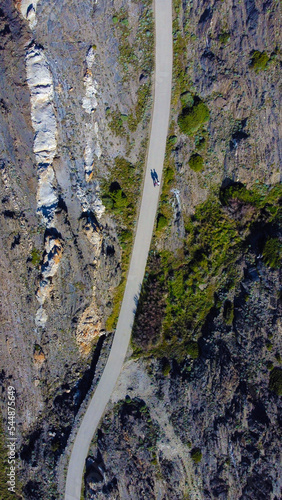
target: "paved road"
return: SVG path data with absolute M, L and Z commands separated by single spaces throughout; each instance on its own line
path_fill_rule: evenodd
M 101 378 L 84 416 L 75 439 L 70 459 L 66 481 L 65 500 L 80 500 L 82 478 L 85 461 L 93 435 L 103 414 L 123 365 L 129 342 L 134 319 L 135 297 L 139 295 L 140 287 L 143 279 L 154 226 L 154 222 L 158 205 L 159 187 L 154 187 L 150 171 L 155 169 L 161 179 L 169 120 L 172 77 L 172 0 L 154 0 L 155 11 L 156 45 L 155 61 L 154 100 L 153 113 L 144 187 L 135 239 L 125 291 L 113 343 L 108 360 Z

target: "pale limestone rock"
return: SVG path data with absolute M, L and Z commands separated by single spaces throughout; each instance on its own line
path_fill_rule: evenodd
M 92 222 L 89 222 L 84 225 L 83 229 L 90 243 L 93 245 L 94 257 L 98 257 L 100 253 L 101 249 L 102 240 L 102 236 L 99 230 L 96 229 L 91 223 Z
M 93 65 L 95 58 L 95 52 L 93 46 L 91 46 L 88 51 L 86 57 L 86 61 L 87 67 L 91 69 Z
M 57 126 L 53 103 L 54 95 L 53 80 L 43 49 L 39 48 L 34 44 L 28 51 L 26 55 L 26 63 L 27 81 L 31 96 L 31 114 L 32 124 L 35 132 L 34 145 L 34 151 L 38 165 L 43 162 L 51 163 L 53 161 L 57 147 Z
M 91 180 L 93 176 L 93 151 L 91 146 L 91 142 L 89 139 L 86 144 L 84 152 L 85 172 L 85 177 L 87 181 Z
M 48 318 L 43 306 L 46 300 L 49 296 L 52 287 L 50 278 L 52 278 L 57 272 L 62 255 L 63 251 L 63 246 L 61 240 L 58 238 L 54 238 L 51 236 L 47 236 L 45 243 L 45 253 L 41 270 L 42 278 L 39 285 L 36 296 L 40 306 L 36 314 L 35 323 L 37 326 L 44 327 L 46 323 Z
M 47 237 L 45 244 L 45 254 L 42 267 L 42 275 L 44 279 L 47 279 L 54 276 L 56 274 L 62 256 L 63 250 L 62 243 L 59 238 L 54 239 L 53 237 Z
M 46 312 L 41 305 L 40 307 L 37 311 L 35 318 L 35 325 L 39 327 L 44 327 L 47 321 L 48 317 Z
M 97 92 L 98 92 L 97 87 L 98 86 L 96 80 L 93 80 L 93 78 L 92 73 L 90 69 L 88 69 L 83 79 L 85 88 L 85 96 L 83 99 L 82 106 L 85 110 L 89 114 L 93 112 L 96 108 L 98 103 L 97 100 L 96 96 Z
M 24 19 L 26 19 L 29 23 L 30 28 L 32 29 L 36 26 L 37 22 L 36 17 L 36 10 L 39 0 L 31 0 L 33 1 L 27 0 L 16 0 L 16 6 L 20 12 Z

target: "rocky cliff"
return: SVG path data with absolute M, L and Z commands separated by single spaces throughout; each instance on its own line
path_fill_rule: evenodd
M 19 456 L 18 486 L 25 498 L 58 498 L 57 483 L 53 470 L 66 443 L 76 414 L 91 385 L 99 355 L 105 342 L 105 354 L 115 322 L 121 293 L 115 291 L 118 284 L 122 289 L 132 238 L 141 183 L 150 112 L 150 88 L 152 76 L 152 9 L 146 2 L 98 2 L 90 0 L 81 4 L 74 1 L 31 2 L 7 0 L 0 9 L 1 88 L 0 151 L 1 191 L 1 360 L 2 410 L 5 432 L 7 428 L 7 386 L 12 383 L 17 392 L 17 448 Z
M 276 2 L 174 2 L 174 81 L 171 124 L 168 140 L 163 187 L 153 244 L 137 312 L 130 353 L 109 408 L 93 442 L 86 465 L 85 482 L 85 498 L 160 499 L 278 499 L 281 495 L 281 480 L 279 476 L 279 449 L 281 413 L 281 274 L 281 127 L 279 103 L 279 73 L 281 65 L 278 37 L 279 8 Z
M 279 112 L 279 79 L 281 64 L 279 41 L 279 3 L 275 0 L 174 2 L 174 64 L 172 110 L 161 198 L 153 243 L 127 361 L 108 410 L 93 443 L 86 466 L 85 498 L 250 499 L 279 498 L 279 397 L 281 393 L 281 286 L 279 266 L 281 258 L 281 122 Z M 108 0 L 5 1 L 0 9 L 1 91 L 0 105 L 1 275 L 1 376 L 3 425 L 7 433 L 7 386 L 14 385 L 17 396 L 18 495 L 26 500 L 62 498 L 66 444 L 91 385 L 95 385 L 109 351 L 132 243 L 148 135 L 153 75 L 153 15 L 151 2 Z

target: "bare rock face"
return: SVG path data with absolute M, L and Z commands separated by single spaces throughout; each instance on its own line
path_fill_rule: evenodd
M 199 342 L 200 352 L 198 359 L 193 361 L 189 356 L 181 363 L 169 358 L 150 359 L 128 360 L 112 397 L 111 404 L 96 434 L 86 465 L 86 498 L 175 498 L 181 500 L 186 494 L 192 499 L 260 499 L 262 494 L 269 499 L 278 499 L 281 484 L 279 476 L 279 417 L 281 409 L 281 399 L 269 383 L 271 379 L 270 364 L 278 365 L 276 355 L 280 348 L 281 323 L 277 316 L 281 311 L 281 299 L 273 310 L 269 305 L 270 297 L 276 296 L 279 285 L 279 271 L 272 272 L 260 263 L 256 274 L 251 266 L 247 265 L 241 282 L 234 299 L 234 318 L 231 326 L 226 325 L 218 311 L 212 310 L 207 319 Z
M 57 497 L 56 486 L 53 482 L 53 471 L 66 444 L 74 418 L 91 385 L 100 353 L 108 342 L 105 324 L 112 311 L 114 291 L 121 278 L 121 248 L 118 236 L 120 230 L 112 213 L 105 209 L 102 198 L 116 166 L 116 157 L 124 158 L 135 167 L 144 155 L 144 139 L 148 136 L 144 124 L 150 114 L 147 103 L 139 114 L 138 124 L 130 132 L 128 123 L 120 124 L 120 116 L 135 116 L 139 89 L 144 84 L 139 82 L 140 67 L 149 55 L 140 53 L 137 66 L 130 62 L 131 77 L 124 78 L 125 66 L 121 54 L 138 31 L 138 20 L 144 9 L 142 2 L 130 3 L 87 0 L 80 5 L 75 1 L 50 2 L 46 0 L 28 2 L 7 0 L 0 9 L 0 66 L 1 88 L 0 111 L 0 155 L 1 243 L 0 274 L 3 293 L 1 305 L 1 356 L 3 397 L 1 410 L 5 408 L 7 384 L 13 384 L 17 392 L 18 449 L 24 499 Z M 121 21 L 128 15 L 131 27 L 120 23 L 115 29 L 113 17 L 122 11 Z M 141 38 L 135 46 L 139 52 Z M 4 412 L 4 428 L 7 423 Z

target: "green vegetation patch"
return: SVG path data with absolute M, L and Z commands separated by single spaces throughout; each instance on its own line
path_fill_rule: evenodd
M 197 359 L 199 356 L 199 347 L 197 342 L 193 341 L 189 341 L 187 344 L 186 349 L 187 354 L 193 359 Z
M 109 181 L 101 183 L 102 193 L 102 200 L 106 208 L 113 216 L 117 224 L 119 241 L 122 248 L 122 279 L 120 284 L 116 289 L 113 308 L 113 312 L 107 321 L 107 329 L 110 330 L 115 326 L 124 290 L 127 269 L 132 245 L 137 206 L 136 200 L 138 200 L 140 195 L 141 177 L 141 162 L 134 165 L 124 158 L 120 157 L 116 157 L 114 166 L 111 171 L 111 175 Z
M 163 363 L 162 370 L 164 376 L 167 377 L 169 374 L 171 370 L 171 366 L 168 360 L 166 358 Z
M 276 269 L 280 268 L 281 264 L 282 254 L 282 245 L 278 238 L 268 238 L 264 246 L 263 253 L 263 258 L 265 263 L 269 266 L 274 269 Z
M 210 115 L 209 110 L 205 103 L 198 98 L 193 98 L 193 104 L 188 106 L 184 107 L 178 118 L 178 124 L 182 132 L 189 136 L 194 135 L 200 128 L 204 124 L 209 121 Z
M 282 394 L 282 369 L 278 367 L 274 367 L 270 374 L 269 383 L 269 388 L 279 396 L 281 396 Z
M 252 68 L 257 72 L 259 72 L 265 69 L 266 69 L 267 65 L 269 61 L 269 57 L 268 56 L 265 52 L 261 52 L 256 50 L 256 52 L 255 50 L 251 56 L 250 65 L 251 69 Z
M 264 239 L 264 231 L 275 230 L 281 222 L 282 198 L 282 185 L 275 186 L 270 189 L 260 185 L 250 191 L 241 185 L 233 185 L 219 190 L 218 194 L 214 194 L 205 202 L 196 207 L 195 214 L 187 219 L 185 226 L 186 233 L 183 246 L 176 254 L 168 251 L 151 252 L 137 310 L 132 336 L 132 345 L 135 356 L 153 356 L 159 358 L 175 359 L 181 361 L 189 355 L 195 360 L 199 355 L 197 340 L 201 336 L 203 327 L 212 308 L 216 308 L 221 313 L 226 324 L 232 325 L 234 314 L 233 300 L 230 300 L 230 295 L 239 284 L 241 277 L 241 262 L 244 254 L 251 248 L 250 241 L 257 240 L 257 236 Z M 257 255 L 261 252 L 257 247 Z
M 200 448 L 195 448 L 193 449 L 192 449 L 190 453 L 191 453 L 191 457 L 194 462 L 196 464 L 200 462 L 202 458 L 202 453 Z
M 166 217 L 161 213 L 159 213 L 157 217 L 157 230 L 161 230 L 160 231 L 166 227 L 168 223 L 168 221 Z
M 180 99 L 182 106 L 183 107 L 187 107 L 192 108 L 194 104 L 194 98 L 192 93 L 188 91 L 186 91 L 181 94 Z
M 167 140 L 166 151 L 164 163 L 162 183 L 162 190 L 160 199 L 159 210 L 159 214 L 157 218 L 157 230 L 161 230 L 165 228 L 170 220 L 172 215 L 171 194 L 174 183 L 175 177 L 174 164 L 174 160 L 171 154 L 177 141 L 177 137 L 173 134 L 170 134 Z
M 31 261 L 32 263 L 36 268 L 39 264 L 41 259 L 41 255 L 39 250 L 38 249 L 34 247 L 31 252 Z
M 218 37 L 218 39 L 222 45 L 226 45 L 230 39 L 230 33 L 228 32 L 222 32 Z
M 203 168 L 204 162 L 202 156 L 197 153 L 195 153 L 190 157 L 189 162 L 189 166 L 193 171 L 198 172 L 202 170 Z
M 227 325 L 232 325 L 234 317 L 234 305 L 231 301 L 227 299 L 224 304 L 223 317 Z

